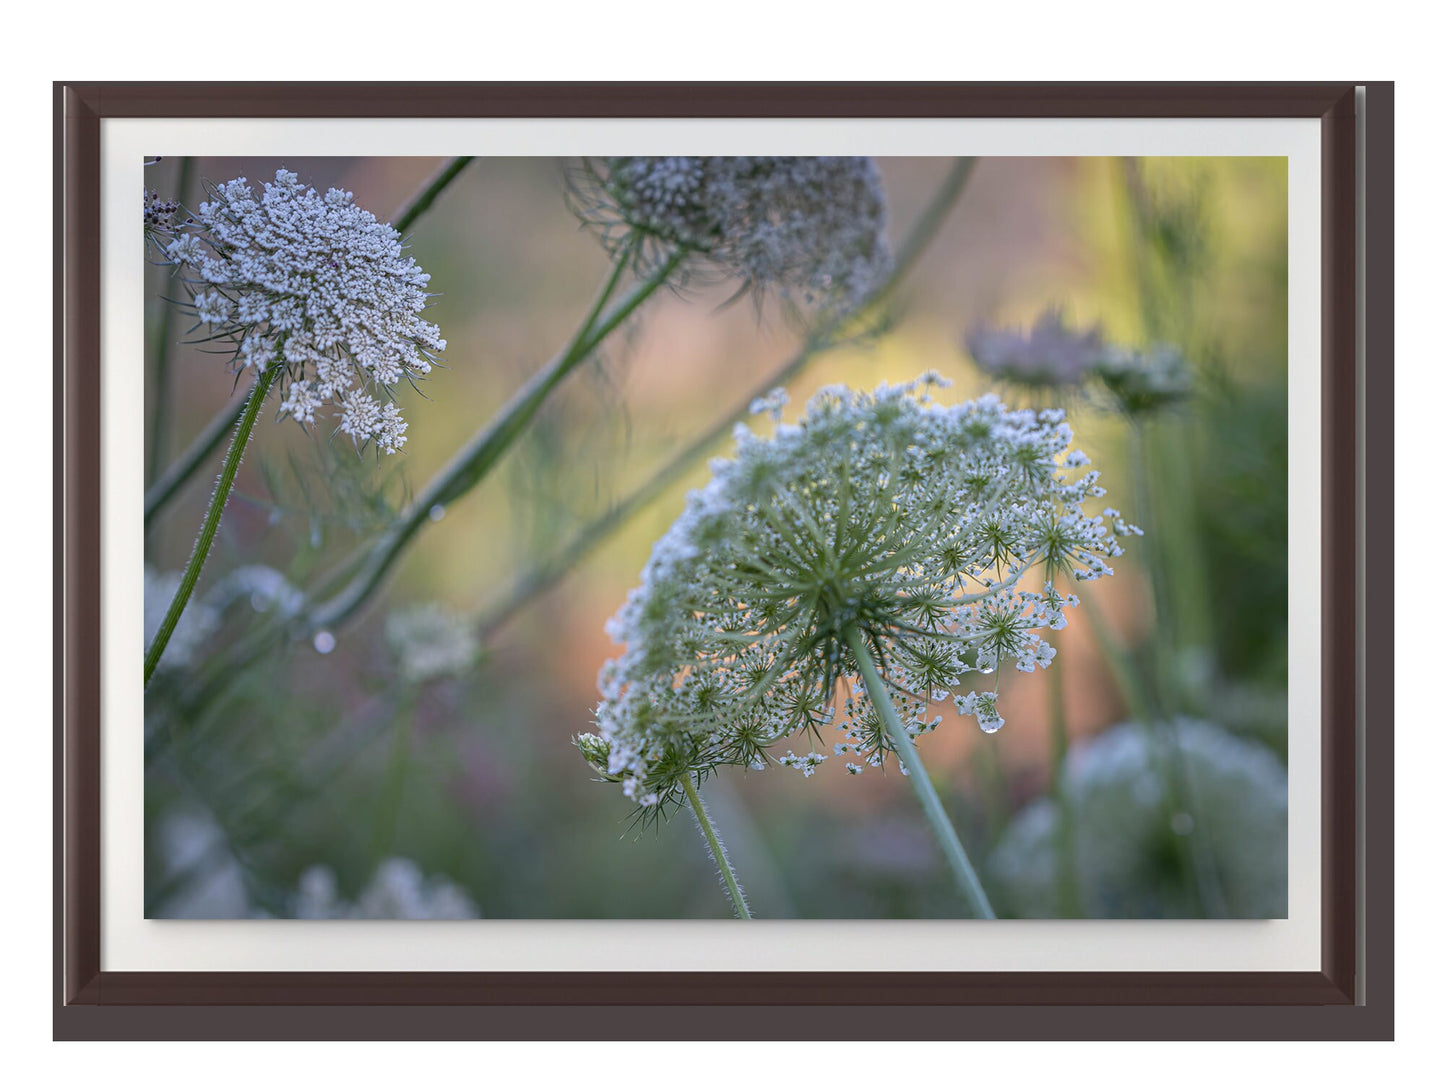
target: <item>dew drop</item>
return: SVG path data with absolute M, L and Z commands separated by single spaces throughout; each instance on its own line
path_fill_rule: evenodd
M 978 672 L 984 675 L 988 675 L 994 673 L 996 668 L 992 665 L 985 665 L 980 667 Z
M 979 723 L 980 729 L 985 733 L 996 733 L 1004 724 L 1004 720 L 999 717 L 995 716 L 991 718 L 980 718 Z
M 320 654 L 325 655 L 333 651 L 336 645 L 336 640 L 333 634 L 326 630 L 322 630 L 315 634 L 313 641 L 313 645 L 316 651 Z
M 444 518 L 446 514 L 446 508 L 441 504 L 435 504 L 429 510 L 428 514 L 431 521 L 438 522 Z

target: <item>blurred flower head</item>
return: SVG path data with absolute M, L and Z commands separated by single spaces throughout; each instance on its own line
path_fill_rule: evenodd
M 390 857 L 379 863 L 371 880 L 353 903 L 339 897 L 335 874 L 328 867 L 320 866 L 311 867 L 301 877 L 294 904 L 295 917 L 303 919 L 371 919 L 463 920 L 481 917 L 478 908 L 462 889 L 443 876 L 425 877 L 415 863 L 408 858 Z
M 1079 385 L 1100 359 L 1103 349 L 1101 333 L 1097 326 L 1081 332 L 1066 329 L 1061 312 L 1050 308 L 1039 316 L 1031 331 L 980 324 L 969 332 L 965 340 L 966 348 L 979 368 L 996 380 L 1028 388 L 1064 388 Z
M 1176 347 L 1160 344 L 1145 350 L 1112 346 L 1099 359 L 1095 371 L 1123 413 L 1136 417 L 1146 415 L 1176 404 L 1188 398 L 1193 393 L 1193 374 L 1187 361 Z
M 419 683 L 438 677 L 463 675 L 475 665 L 480 655 L 480 645 L 471 622 L 432 603 L 393 612 L 386 620 L 386 638 L 397 657 L 402 674 L 409 681 Z
M 340 432 L 391 455 L 405 443 L 407 425 L 392 397 L 393 386 L 425 375 L 445 345 L 436 326 L 419 317 L 428 304 L 428 277 L 404 251 L 400 234 L 352 202 L 352 193 L 332 188 L 324 196 L 301 184 L 295 174 L 281 169 L 258 197 L 243 177 L 209 189 L 210 199 L 200 205 L 194 218 L 178 226 L 170 243 L 156 242 L 164 261 L 176 267 L 206 342 L 227 344 L 238 366 L 259 372 L 280 365 L 281 411 L 306 426 L 314 423 L 317 411 L 328 406 Z
M 643 806 L 676 799 L 682 778 L 729 764 L 761 768 L 774 744 L 789 738 L 820 742 L 824 725 L 843 731 L 833 748 L 854 775 L 893 751 L 884 725 L 861 690 L 849 640 L 856 629 L 884 676 L 911 735 L 930 730 L 942 720 L 929 713 L 961 683 L 1011 662 L 1022 672 L 1047 666 L 1055 652 L 1038 631 L 1064 628 L 1068 581 L 1089 581 L 1110 573 L 1106 560 L 1122 552 L 1115 535 L 1133 531 L 1113 514 L 1087 516 L 1082 503 L 1103 494 L 1084 454 L 1068 450 L 1072 435 L 1061 411 L 1010 411 L 994 397 L 947 407 L 932 402 L 928 391 L 941 381 L 931 375 L 869 394 L 830 387 L 814 397 L 798 425 L 777 425 L 770 440 L 739 427 L 736 459 L 714 461 L 709 485 L 689 495 L 686 510 L 656 545 L 636 588 L 608 627 L 625 652 L 602 669 L 596 736 L 581 747 L 589 760 Z M 1001 727 L 996 689 L 957 693 L 954 704 L 988 731 Z M 826 753 L 789 750 L 779 761 L 810 775 Z M 1020 587 L 1025 571 L 1038 565 L 1045 581 L 1036 592 Z M 840 718 L 834 718 L 837 680 L 849 689 Z
M 1063 793 L 1071 808 L 1074 858 L 1084 912 L 1087 917 L 1181 917 L 1193 914 L 1183 840 L 1205 850 L 1217 876 L 1229 918 L 1284 918 L 1287 900 L 1287 778 L 1284 766 L 1269 748 L 1199 720 L 1181 719 L 1171 724 L 1124 723 L 1070 749 L 1064 768 Z M 1058 808 L 1052 799 L 1040 799 L 1020 812 L 1005 832 L 989 863 L 999 895 L 1019 917 L 1058 917 L 1060 901 Z M 1177 774 L 1182 786 L 1171 796 L 1171 776 Z
M 586 163 L 572 198 L 579 216 L 596 230 L 614 258 L 624 253 L 641 267 L 652 267 L 679 254 L 695 257 L 728 277 L 742 280 L 741 291 L 774 289 L 790 304 L 844 314 L 861 306 L 883 282 L 893 266 L 885 232 L 886 209 L 876 163 L 865 157 L 614 157 Z

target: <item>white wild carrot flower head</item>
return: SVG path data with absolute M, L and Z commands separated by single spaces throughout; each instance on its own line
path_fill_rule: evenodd
M 407 425 L 391 395 L 396 384 L 426 375 L 446 345 L 435 326 L 419 316 L 428 305 L 428 276 L 405 252 L 399 233 L 353 203 L 353 193 L 333 188 L 323 195 L 300 183 L 295 174 L 281 169 L 258 197 L 243 177 L 209 188 L 209 197 L 167 242 L 157 242 L 164 261 L 176 267 L 205 342 L 221 345 L 239 368 L 262 371 L 273 365 L 283 366 L 279 384 L 281 411 L 308 427 L 324 407 L 338 422 L 337 429 L 360 447 L 368 443 L 391 455 L 405 443 Z
M 970 330 L 965 339 L 966 348 L 979 368 L 991 377 L 1006 383 L 1029 388 L 1065 388 L 1079 385 L 1100 360 L 1104 350 L 1100 329 L 1096 327 L 1081 332 L 1065 327 L 1061 311 L 1050 309 L 1042 313 L 1029 331 L 981 324 Z
M 1181 718 L 1168 722 L 1125 722 L 1070 748 L 1063 770 L 1062 791 L 1070 806 L 1080 901 L 1086 917 L 1133 918 L 1191 917 L 1197 915 L 1188 890 L 1189 868 L 1183 848 L 1190 838 L 1208 853 L 1227 918 L 1283 918 L 1287 911 L 1288 780 L 1285 766 L 1268 746 L 1230 733 L 1212 722 Z M 1054 798 L 1042 798 L 1021 810 L 1004 833 L 988 864 L 1001 901 L 1020 918 L 1059 917 L 1061 873 L 1058 867 L 1060 811 Z
M 609 633 L 626 649 L 600 673 L 595 734 L 578 739 L 585 758 L 645 808 L 677 801 L 685 775 L 704 776 L 722 765 L 763 767 L 777 742 L 788 742 L 780 761 L 810 775 L 829 753 L 843 757 L 850 775 L 881 764 L 894 751 L 884 725 L 863 692 L 848 637 L 856 629 L 888 684 L 906 728 L 915 736 L 938 725 L 937 703 L 951 698 L 987 732 L 1000 728 L 995 670 L 1009 663 L 1024 672 L 1047 666 L 1056 652 L 1040 633 L 1064 627 L 1073 585 L 1111 574 L 1107 561 L 1123 552 L 1115 537 L 1135 532 L 1114 513 L 1087 515 L 1084 504 L 1104 494 L 1083 453 L 1069 450 L 1072 435 L 1061 411 L 1010 410 L 993 396 L 948 407 L 932 402 L 929 391 L 943 382 L 932 375 L 868 394 L 830 387 L 812 398 L 799 424 L 778 424 L 769 440 L 738 427 L 736 458 L 713 461 L 711 482 L 689 496 L 685 511 L 655 546 L 637 587 L 609 624 Z M 1043 571 L 1038 589 L 1024 589 L 1024 575 L 1035 566 Z M 825 726 L 841 732 L 835 741 L 822 739 Z M 990 688 L 961 690 L 983 677 Z
M 795 307 L 849 313 L 866 301 L 891 271 L 892 259 L 886 237 L 886 208 L 876 163 L 867 157 L 615 157 L 587 162 L 572 195 L 577 214 L 597 231 L 614 257 L 624 252 L 643 269 L 682 253 L 693 258 L 680 275 L 705 264 L 721 275 L 742 281 L 739 292 L 772 289 Z
M 397 656 L 402 674 L 409 681 L 419 683 L 438 677 L 463 675 L 475 665 L 480 655 L 480 647 L 474 628 L 465 618 L 433 603 L 396 611 L 388 616 L 385 629 L 388 642 Z

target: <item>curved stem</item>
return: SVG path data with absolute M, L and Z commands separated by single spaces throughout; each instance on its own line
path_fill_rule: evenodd
M 247 399 L 190 558 L 183 572 L 180 584 L 167 612 L 146 654 L 143 679 L 147 685 L 199 580 L 200 573 L 215 537 L 222 514 L 230 496 L 245 448 L 248 443 L 263 401 L 282 367 L 275 364 L 259 375 Z
M 741 887 L 729 861 L 724 847 L 690 775 L 684 775 L 682 780 L 684 789 L 700 829 L 713 857 L 737 918 L 748 919 L 752 917 Z
M 451 503 L 475 487 L 493 468 L 560 381 L 591 355 L 595 348 L 665 282 L 680 261 L 680 255 L 668 261 L 599 320 L 599 315 L 616 287 L 627 261 L 619 259 L 592 309 L 568 347 L 528 381 L 427 486 L 408 511 L 378 541 L 355 577 L 333 599 L 314 610 L 308 624 L 312 630 L 333 626 L 350 618 L 374 593 L 404 549 L 437 508 Z
M 450 184 L 461 171 L 473 160 L 473 156 L 459 156 L 453 158 L 434 175 L 424 188 L 411 197 L 405 205 L 399 209 L 391 221 L 393 228 L 399 233 L 403 233 L 423 214 L 428 210 L 436 199 Z
M 479 634 L 484 640 L 564 576 L 642 508 L 661 494 L 748 415 L 752 403 L 800 374 L 815 357 L 839 343 L 834 337 L 839 325 L 831 323 L 815 332 L 795 354 L 740 398 L 737 406 L 677 453 L 643 483 L 579 531 L 561 551 L 534 564 L 515 580 L 508 594 L 479 620 Z M 958 158 L 904 242 L 889 277 L 868 303 L 874 308 L 893 295 L 920 258 L 964 190 L 976 164 L 975 157 Z
M 996 916 L 964 848 L 935 791 L 919 756 L 894 707 L 890 696 L 856 627 L 847 629 L 847 639 L 874 707 L 884 724 L 900 761 L 907 770 L 909 780 L 953 872 L 961 892 L 977 917 L 993 920 Z

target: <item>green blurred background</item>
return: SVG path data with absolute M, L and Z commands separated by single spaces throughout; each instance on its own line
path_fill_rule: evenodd
M 355 900 L 390 855 L 459 887 L 486 918 L 726 917 L 731 911 L 687 813 L 637 837 L 626 825 L 631 806 L 616 787 L 595 781 L 570 739 L 589 727 L 599 665 L 618 650 L 602 632 L 689 489 L 707 478 L 703 460 L 555 585 L 494 631 L 466 674 L 409 682 L 384 633 L 388 614 L 427 602 L 478 620 L 531 562 L 563 545 L 799 348 L 800 330 L 771 307 L 718 306 L 731 292 L 724 286 L 658 297 L 552 398 L 497 472 L 421 534 L 383 593 L 325 654 L 305 645 L 269 654 L 195 712 L 190 685 L 261 617 L 242 600 L 223 611 L 186 666 L 174 667 L 147 692 L 148 727 L 176 737 L 147 762 L 147 915 L 186 917 L 294 914 L 303 874 L 317 865 L 334 872 L 338 896 Z M 1078 328 L 1099 323 L 1111 343 L 1176 343 L 1195 369 L 1195 397 L 1145 432 L 1170 628 L 1162 629 L 1147 563 L 1131 551 L 1054 641 L 1074 752 L 1132 715 L 1094 624 L 1103 623 L 1123 659 L 1176 691 L 1172 705 L 1282 762 L 1286 754 L 1286 169 L 1284 159 L 989 159 L 981 160 L 953 210 L 900 291 L 886 332 L 818 356 L 790 385 L 790 419 L 818 386 L 840 382 L 868 388 L 935 369 L 953 381 L 947 401 L 997 389 L 970 362 L 961 340 L 980 321 L 1025 327 L 1054 305 Z M 203 592 L 239 567 L 265 565 L 301 587 L 379 529 L 571 334 L 609 266 L 602 250 L 564 206 L 564 161 L 477 158 L 411 230 L 411 253 L 431 276 L 447 365 L 400 399 L 410 427 L 404 454 L 382 461 L 287 421 L 259 426 L 200 585 Z M 780 768 L 715 777 L 704 790 L 759 917 L 948 917 L 960 914 L 948 874 L 905 781 L 894 772 L 850 778 L 831 759 L 810 779 Z M 994 856 L 1022 814 L 1051 791 L 1048 676 L 1008 673 L 1000 691 L 1007 727 L 992 736 L 955 717 L 920 741 L 921 754 L 1003 914 L 1042 914 Z M 201 180 L 268 179 L 283 165 L 317 188 L 341 187 L 384 220 L 436 171 L 442 159 L 196 159 L 190 191 L 178 193 L 181 159 L 147 167 L 147 186 L 195 205 Z M 170 461 L 234 393 L 224 358 L 177 346 L 163 387 L 147 384 L 147 411 L 163 396 L 170 421 L 147 470 Z M 1117 506 L 1133 519 L 1126 421 L 1087 395 L 1069 400 L 1070 419 Z M 1139 895 L 1089 904 L 1089 914 L 1135 916 L 1213 913 L 1183 888 L 1175 852 L 1141 843 Z M 950 159 L 879 159 L 895 244 L 911 226 L 953 163 Z M 195 479 L 147 534 L 147 564 L 166 572 L 183 566 L 210 492 Z M 154 350 L 166 290 L 164 268 L 152 268 L 148 326 Z M 1207 843 L 1218 851 L 1247 845 L 1219 828 Z

